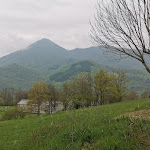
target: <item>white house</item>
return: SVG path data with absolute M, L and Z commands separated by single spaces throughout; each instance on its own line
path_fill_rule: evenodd
M 18 107 L 20 107 L 24 109 L 27 108 L 27 101 L 30 101 L 27 99 L 23 99 L 21 100 L 17 103 Z
M 40 107 L 40 113 L 47 113 L 51 112 L 49 113 L 54 113 L 60 111 L 62 111 L 64 108 L 63 103 L 58 101 L 54 102 L 53 100 L 51 103 L 47 102 L 45 103 L 43 102 Z M 24 109 L 24 111 L 30 111 L 30 109 L 32 113 L 37 113 L 38 111 L 37 107 L 34 106 L 37 104 L 34 104 L 30 105 L 30 108 L 27 104 L 29 100 L 27 99 L 23 99 L 21 100 L 17 103 L 17 104 L 19 108 Z

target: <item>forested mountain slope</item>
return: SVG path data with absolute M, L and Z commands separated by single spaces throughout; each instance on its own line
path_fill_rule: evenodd
M 40 73 L 32 69 L 27 68 L 20 65 L 14 64 L 12 64 L 4 67 L 0 67 L 0 89 L 3 88 L 11 88 L 18 89 L 20 88 L 24 90 L 29 90 L 29 89 L 32 85 L 33 82 L 37 82 L 38 81 L 43 80 L 43 75 Z
M 0 88 L 8 87 L 12 87 L 16 89 L 20 88 L 25 89 L 30 89 L 33 82 L 39 81 L 44 79 L 45 81 L 50 82 L 58 83 L 64 82 L 70 79 L 76 75 L 81 72 L 91 72 L 92 74 L 96 73 L 100 69 L 102 69 L 110 71 L 118 68 L 125 69 L 127 73 L 127 77 L 130 81 L 129 85 L 129 89 L 136 90 L 141 90 L 145 89 L 149 90 L 149 83 L 150 79 L 149 74 L 145 71 L 143 66 L 137 61 L 131 58 L 127 58 L 116 62 L 113 58 L 107 59 L 105 54 L 103 53 L 104 47 L 93 47 L 82 49 L 75 49 L 70 51 L 62 47 L 47 39 L 42 39 L 30 45 L 30 46 L 25 49 L 15 52 L 1 58 L 0 59 Z

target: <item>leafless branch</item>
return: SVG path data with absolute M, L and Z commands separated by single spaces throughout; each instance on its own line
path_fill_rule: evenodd
M 150 4 L 149 0 L 133 0 L 129 2 L 126 0 L 111 0 L 108 2 L 101 0 L 97 3 L 95 19 L 95 23 L 91 23 L 91 28 L 92 27 L 90 36 L 91 36 L 93 42 L 98 46 L 103 46 L 106 48 L 105 51 L 106 52 L 114 54 L 120 56 L 120 58 L 127 56 L 134 58 L 141 62 L 149 73 L 150 73 L 150 69 L 147 64 L 145 57 L 146 55 L 150 56 Z

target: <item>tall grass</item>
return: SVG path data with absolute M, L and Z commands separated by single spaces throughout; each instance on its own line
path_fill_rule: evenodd
M 139 150 L 145 148 L 145 145 L 140 144 L 138 140 L 138 134 L 146 133 L 150 125 L 150 121 L 136 120 L 131 119 L 126 117 L 118 119 L 113 119 L 116 117 L 125 114 L 125 113 L 135 111 L 136 108 L 146 105 L 150 100 L 146 99 L 144 100 L 139 100 L 124 102 L 113 104 L 100 106 L 81 109 L 75 111 L 75 120 L 74 143 L 74 150 L 86 149 L 97 150 L 134 150 L 138 149 Z M 16 120 L 4 121 L 0 122 L 0 149 L 17 150 L 67 150 L 72 149 L 72 117 L 73 111 L 68 111 L 64 112 L 60 112 L 55 114 L 49 115 L 41 115 L 39 118 L 35 115 L 28 115 L 22 120 Z

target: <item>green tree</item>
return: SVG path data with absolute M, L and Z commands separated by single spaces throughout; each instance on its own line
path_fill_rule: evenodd
M 66 110 L 70 101 L 71 101 L 71 97 L 73 96 L 74 92 L 72 88 L 72 82 L 70 81 L 63 83 L 61 91 L 61 100 L 63 103 L 65 111 Z
M 97 103 L 99 104 L 103 104 L 117 102 L 122 101 L 126 94 L 127 89 L 126 84 L 127 82 L 125 72 L 123 70 L 117 69 L 119 70 L 113 70 L 113 73 L 108 73 L 107 71 L 101 70 L 95 75 L 94 79 L 95 89 L 95 93 L 97 97 Z
M 12 88 L 3 88 L 0 93 L 0 98 L 1 96 L 0 100 L 1 98 L 1 104 L 2 102 L 4 106 L 8 106 L 16 104 L 14 102 L 14 89 Z
M 122 101 L 125 96 L 126 96 L 127 90 L 127 86 L 126 84 L 128 81 L 126 78 L 125 72 L 123 70 L 119 69 L 115 69 L 114 71 L 113 69 L 113 75 L 112 73 L 113 77 L 112 80 L 114 84 L 113 88 L 114 88 L 115 97 L 114 97 L 118 103 L 119 100 L 120 101 Z
M 110 86 L 111 82 L 110 83 L 111 79 L 110 76 L 109 76 L 107 71 L 101 70 L 94 76 L 95 92 L 97 99 L 97 104 L 102 104 L 107 103 L 108 98 L 107 98 L 109 94 L 110 90 L 110 88 L 112 88 L 111 84 Z
M 19 90 L 15 92 L 15 101 L 16 103 L 20 101 L 22 99 L 27 99 L 28 97 L 28 93 L 24 91 L 23 92 L 20 88 Z
M 90 73 L 86 74 L 88 73 L 79 73 L 76 78 L 73 79 L 72 84 L 73 82 L 72 86 L 74 93 L 73 98 L 75 103 L 75 107 L 77 108 L 81 107 L 86 106 L 86 107 L 91 105 L 91 103 L 93 100 L 93 91 L 92 87 L 93 83 L 92 78 Z
M 72 105 L 76 108 L 82 107 L 85 106 L 90 106 L 93 99 L 93 92 L 92 85 L 93 83 L 91 75 L 86 73 L 81 73 L 79 74 L 74 78 L 70 80 L 70 81 L 63 84 L 61 94 L 62 92 L 62 98 L 64 103 L 65 109 L 69 103 L 73 103 Z
M 53 109 L 55 110 L 56 104 L 57 99 L 58 101 L 59 93 L 58 91 L 53 84 L 48 84 L 49 94 L 48 103 L 49 103 L 48 107 L 49 107 L 48 111 L 49 109 L 49 114 L 52 113 Z
M 40 114 L 40 107 L 43 102 L 47 102 L 49 98 L 49 90 L 46 83 L 41 81 L 42 82 L 33 83 L 33 86 L 30 91 L 28 95 L 29 99 L 28 105 L 32 105 L 30 106 L 33 107 L 35 110 L 37 107 L 38 113 L 38 117 Z

